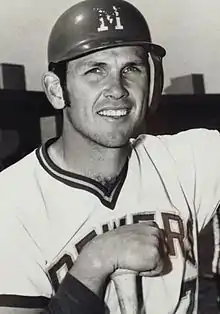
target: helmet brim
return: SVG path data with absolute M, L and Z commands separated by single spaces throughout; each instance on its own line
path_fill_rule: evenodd
M 144 48 L 147 53 L 151 53 L 159 57 L 163 58 L 166 54 L 166 50 L 161 46 L 150 42 L 144 41 L 131 41 L 127 40 L 124 38 L 115 40 L 115 38 L 111 40 L 111 39 L 107 38 L 109 39 L 105 41 L 100 41 L 94 40 L 81 43 L 77 46 L 75 45 L 61 57 L 57 58 L 57 60 L 54 60 L 53 63 L 59 63 L 61 58 L 62 62 L 66 61 L 65 62 L 80 58 L 89 54 L 94 53 L 98 51 L 112 48 L 116 47 L 131 46 L 140 46 Z

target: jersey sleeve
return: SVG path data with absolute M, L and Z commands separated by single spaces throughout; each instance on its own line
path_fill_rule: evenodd
M 219 206 L 220 198 L 220 135 L 218 131 L 213 131 L 203 130 L 201 131 L 195 132 L 195 138 L 192 143 L 193 156 L 195 171 L 194 198 L 194 202 L 195 210 L 197 217 L 198 226 L 199 232 L 207 224 L 216 212 Z
M 172 154 L 182 186 L 187 198 L 188 198 L 191 211 L 195 213 L 197 220 L 198 228 L 199 232 L 210 220 L 215 213 L 219 205 L 220 199 L 220 136 L 219 131 L 202 129 L 192 129 L 194 130 L 185 131 L 173 136 L 168 136 L 168 147 Z
M 52 297 L 51 301 L 48 306 L 42 314 L 65 314 L 69 313 L 76 314 L 103 314 L 109 312 L 103 301 L 96 295 L 75 278 L 68 274 L 67 274 L 54 297 Z
M 39 249 L 34 241 L 28 231 L 16 215 L 15 211 L 12 211 L 8 202 L 4 201 L 3 195 L 1 195 L 0 202 L 0 307 L 3 308 L 42 309 L 46 307 L 50 299 L 52 292 L 52 288 L 46 273 L 43 268 L 43 260 Z

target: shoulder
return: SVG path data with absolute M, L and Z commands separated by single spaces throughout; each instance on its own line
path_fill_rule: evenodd
M 220 139 L 219 132 L 215 130 L 199 129 L 193 129 L 186 131 L 173 135 L 161 135 L 157 136 L 147 135 L 142 135 L 133 142 L 133 148 L 141 161 L 147 160 L 150 158 L 157 167 L 168 169 L 170 164 L 170 169 L 175 170 L 185 176 L 190 173 L 196 173 L 204 176 L 207 171 L 209 171 L 209 175 L 214 174 L 220 162 Z M 212 176 L 216 178 L 216 175 Z
M 192 129 L 180 132 L 176 134 L 172 135 L 160 135 L 156 136 L 145 134 L 140 136 L 135 140 L 134 140 L 132 144 L 134 148 L 143 147 L 147 149 L 161 149 L 159 150 L 165 149 L 174 155 L 185 152 L 185 153 L 191 151 L 191 152 L 200 150 L 204 151 L 208 149 L 211 149 L 210 153 L 219 150 L 220 140 L 220 135 L 217 130 L 199 129 Z
M 25 198 L 27 195 L 30 187 L 34 179 L 34 173 L 37 166 L 37 158 L 34 150 L 22 159 L 16 163 L 7 168 L 0 173 L 0 215 L 4 210 L 8 210 L 13 207 L 20 202 L 20 198 Z
M 220 143 L 220 139 L 219 132 L 216 130 L 200 129 L 191 129 L 189 130 L 180 132 L 174 135 L 168 135 L 158 136 L 158 138 L 166 144 L 172 146 L 172 145 L 176 146 L 180 146 L 184 145 L 189 146 L 193 145 L 193 147 L 203 145 L 212 145 L 214 141 L 215 143 L 218 142 Z

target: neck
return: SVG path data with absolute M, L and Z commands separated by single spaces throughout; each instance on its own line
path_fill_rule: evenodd
M 125 163 L 130 153 L 130 146 L 129 144 L 123 147 L 117 148 L 109 148 L 103 147 L 97 144 L 86 139 L 80 139 L 75 136 L 73 138 L 67 137 L 64 134 L 50 147 L 48 152 L 50 156 L 54 163 L 64 170 L 83 175 L 89 177 L 102 183 L 113 179 L 119 174 Z

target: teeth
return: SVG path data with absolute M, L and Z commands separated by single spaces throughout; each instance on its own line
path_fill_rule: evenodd
M 126 109 L 119 109 L 117 110 L 104 110 L 99 112 L 99 115 L 103 116 L 112 117 L 119 117 L 124 116 L 128 114 L 128 110 Z

